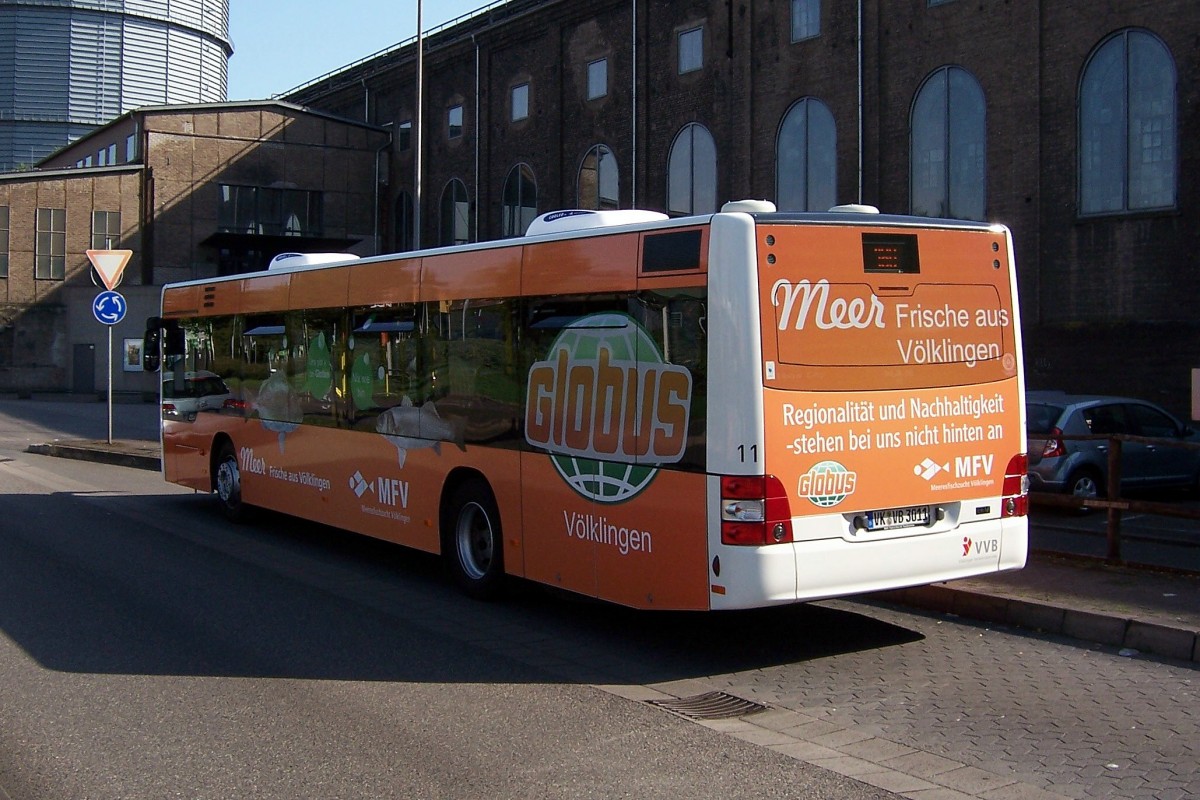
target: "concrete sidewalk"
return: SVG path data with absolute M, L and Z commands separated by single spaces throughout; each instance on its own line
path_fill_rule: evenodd
M 899 604 L 989 622 L 1060 635 L 1121 649 L 1127 654 L 1142 653 L 1200 663 L 1200 574 L 1108 565 L 1096 561 L 1035 551 L 1024 570 L 870 595 L 867 600 Z M 159 442 L 138 439 L 102 440 L 66 439 L 30 445 L 28 452 L 155 470 L 160 468 Z M 1036 515 L 1030 525 L 1037 529 Z

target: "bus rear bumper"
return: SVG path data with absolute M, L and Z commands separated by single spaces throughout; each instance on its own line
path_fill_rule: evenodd
M 1028 521 L 1026 517 L 972 521 L 947 531 L 874 541 L 854 542 L 839 537 L 760 547 L 716 546 L 710 560 L 710 605 L 713 610 L 751 608 L 793 603 L 914 586 L 1023 568 L 1028 554 Z

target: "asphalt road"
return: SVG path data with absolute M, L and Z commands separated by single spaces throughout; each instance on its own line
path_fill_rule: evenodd
M 491 607 L 463 599 L 443 581 L 436 560 L 277 516 L 250 527 L 230 528 L 201 497 L 161 484 L 151 472 L 3 453 L 0 474 L 5 510 L 0 550 L 0 797 L 23 798 L 641 797 L 884 798 L 888 793 L 703 728 L 659 709 L 593 687 L 573 664 L 566 679 L 540 658 L 558 646 L 553 627 L 570 626 L 571 612 L 541 595 Z
M 24 454 L 22 444 L 39 433 L 0 408 L 0 799 L 79 797 L 813 797 L 985 798 L 1167 798 L 1200 796 L 1200 709 L 1193 666 L 851 599 L 726 616 L 637 613 L 521 587 L 503 604 L 478 604 L 456 594 L 433 558 L 274 514 L 245 527 L 225 524 L 209 498 L 165 484 L 152 472 Z M 742 719 L 693 722 L 644 701 L 711 691 L 763 704 L 770 710 Z

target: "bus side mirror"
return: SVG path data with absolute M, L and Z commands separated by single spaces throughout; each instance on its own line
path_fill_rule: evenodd
M 142 365 L 144 371 L 157 372 L 161 364 L 160 346 L 161 342 L 161 321 L 156 316 L 148 319 L 143 338 L 142 355 Z

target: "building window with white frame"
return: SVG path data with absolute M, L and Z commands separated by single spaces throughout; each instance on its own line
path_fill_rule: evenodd
M 593 100 L 606 96 L 608 92 L 608 72 L 607 68 L 608 62 L 607 58 L 602 58 L 589 63 L 587 67 L 587 100 Z
M 459 179 L 453 178 L 444 187 L 440 204 L 440 244 L 444 246 L 464 244 L 470 242 L 470 205 L 466 185 Z
M 66 208 L 36 208 L 35 279 L 60 280 L 65 279 L 66 233 Z
M 826 211 L 836 204 L 837 177 L 836 150 L 836 130 L 833 116 L 827 105 L 815 98 L 807 97 L 796 101 L 785 115 L 778 132 L 776 152 L 776 205 L 780 211 Z
M 680 32 L 678 38 L 678 73 L 683 74 L 699 70 L 703 67 L 703 26 Z
M 583 209 L 602 210 L 619 208 L 619 176 L 618 165 L 614 154 L 606 145 L 598 144 L 589 149 L 580 166 L 577 181 L 578 206 Z
M 109 250 L 116 249 L 120 243 L 121 233 L 121 215 L 119 211 L 93 211 L 92 222 L 91 249 L 96 250 Z
M 708 128 L 698 123 L 689 123 L 680 131 L 672 145 L 668 162 L 668 176 L 667 199 L 668 213 L 674 215 L 688 215 L 715 212 L 717 208 L 717 164 L 715 144 Z
M 415 243 L 414 226 L 415 222 L 414 207 L 412 196 L 406 191 L 401 191 L 398 195 L 395 202 L 395 228 L 394 232 L 396 249 L 401 252 L 413 250 Z
M 537 214 L 536 182 L 531 168 L 526 164 L 521 163 L 513 167 L 506 179 L 503 192 L 501 237 L 509 238 L 523 235 Z
M 820 36 L 820 0 L 791 0 L 791 39 L 792 43 Z
M 1127 213 L 1174 208 L 1177 201 L 1177 77 L 1174 59 L 1162 40 L 1144 30 L 1123 30 L 1109 37 L 1095 49 L 1085 65 L 1080 85 L 1078 166 L 1080 215 Z
M 527 119 L 529 115 L 529 83 L 527 82 L 513 87 L 511 91 L 511 121 L 515 122 Z
M 463 134 L 463 106 L 459 103 L 448 108 L 447 115 L 447 132 L 448 138 L 453 139 L 461 138 Z
M 7 278 L 9 266 L 10 212 L 8 206 L 0 206 L 0 278 Z
M 913 104 L 910 123 L 910 207 L 912 214 L 936 217 L 983 220 L 986 214 L 986 104 L 982 87 L 971 73 L 961 67 L 947 66 L 933 72 L 921 86 Z

